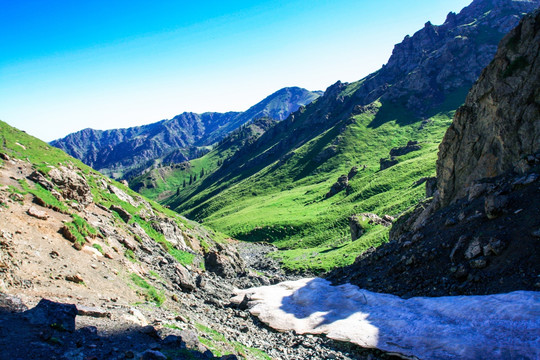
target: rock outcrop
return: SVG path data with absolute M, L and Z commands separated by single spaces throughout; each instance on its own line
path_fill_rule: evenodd
M 81 205 L 85 206 L 91 203 L 93 199 L 90 187 L 84 178 L 75 171 L 64 166 L 59 166 L 61 167 L 54 168 L 49 171 L 48 175 L 53 183 L 58 186 L 63 197 L 68 200 L 75 200 Z
M 515 169 L 520 172 L 528 170 L 527 157 L 540 151 L 540 19 L 540 12 L 536 11 L 533 15 L 529 16 L 506 36 L 501 42 L 495 58 L 483 72 L 471 90 L 464 105 L 459 109 L 439 148 L 439 158 L 437 162 L 438 186 L 441 205 L 446 205 L 466 195 L 468 188 L 477 180 L 488 177 L 495 177 L 509 170 Z
M 540 5 L 539 1 L 485 0 L 475 0 L 458 14 L 449 13 L 443 25 L 437 26 L 428 21 L 423 28 L 411 36 L 407 35 L 401 43 L 396 45 L 388 62 L 382 69 L 366 78 L 363 85 L 354 95 L 356 103 L 366 105 L 379 98 L 383 101 L 399 102 L 406 108 L 420 115 L 424 114 L 435 105 L 442 104 L 448 94 L 457 89 L 466 89 L 476 80 L 482 70 L 491 60 L 496 51 L 498 42 L 507 32 L 517 25 L 520 15 L 531 11 Z

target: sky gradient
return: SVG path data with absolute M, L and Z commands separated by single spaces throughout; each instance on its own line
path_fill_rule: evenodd
M 85 128 L 106 129 L 134 126 L 170 118 L 184 111 L 242 111 L 284 86 L 298 86 L 313 90 L 323 90 L 337 81 L 355 81 L 376 70 L 388 60 L 394 45 L 423 27 L 428 20 L 437 25 L 443 23 L 448 11 L 458 12 L 472 0 L 403 2 L 395 0 L 367 1 L 360 0 L 218 1 L 191 2 L 175 1 L 110 1 L 0 0 L 0 119 L 46 141 L 55 139 Z

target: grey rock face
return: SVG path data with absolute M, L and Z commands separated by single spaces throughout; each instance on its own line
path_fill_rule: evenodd
M 205 266 L 207 270 L 216 274 L 224 278 L 233 278 L 245 273 L 245 263 L 236 250 L 230 247 L 218 243 L 216 244 L 217 250 L 213 250 L 205 254 L 204 261 L 205 259 Z
M 60 167 L 51 169 L 48 174 L 52 182 L 59 187 L 64 198 L 70 200 L 75 200 L 80 204 L 84 206 L 90 204 L 93 200 L 90 187 L 84 178 L 71 169 L 62 166 Z
M 382 69 L 366 78 L 363 87 L 354 95 L 361 105 L 367 104 L 379 98 L 383 101 L 399 102 L 407 108 L 418 114 L 423 114 L 433 106 L 443 103 L 447 94 L 461 88 L 467 88 L 475 81 L 482 70 L 491 60 L 496 51 L 498 42 L 509 30 L 516 26 L 522 14 L 532 11 L 540 5 L 540 1 L 476 0 L 458 14 L 449 13 L 444 24 L 437 26 L 427 22 L 423 28 L 411 36 L 407 35 L 402 42 L 396 45 L 388 62 Z
M 483 72 L 471 90 L 464 105 L 459 109 L 439 148 L 439 155 L 437 163 L 438 185 L 440 196 L 440 203 L 444 206 L 466 195 L 466 189 L 477 179 L 497 176 L 508 170 L 514 169 L 520 160 L 528 155 L 537 153 L 540 147 L 540 12 L 537 11 L 527 17 L 501 41 L 496 57 Z

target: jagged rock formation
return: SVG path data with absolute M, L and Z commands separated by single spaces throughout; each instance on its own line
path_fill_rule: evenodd
M 365 106 L 378 98 L 389 101 L 402 103 L 405 107 L 418 114 L 426 114 L 433 106 L 442 104 L 446 96 L 454 90 L 462 88 L 468 89 L 495 54 L 498 42 L 509 30 L 516 26 L 519 20 L 519 13 L 527 13 L 539 6 L 539 1 L 483 0 L 477 0 L 457 14 L 449 13 L 443 25 L 436 26 L 427 21 L 423 29 L 411 36 L 406 36 L 401 43 L 396 45 L 388 62 L 382 69 L 366 78 L 360 89 L 354 96 L 356 102 Z
M 316 99 L 321 94 L 296 87 L 282 89 L 273 94 L 244 112 L 233 112 L 221 113 L 211 112 L 200 114 L 189 112 L 182 113 L 169 120 L 165 120 L 151 124 L 123 129 L 102 130 L 85 129 L 52 142 L 51 145 L 59 148 L 105 174 L 117 178 L 124 176 L 127 171 L 131 170 L 130 178 L 137 175 L 143 170 L 152 165 L 156 159 L 164 158 L 165 163 L 184 161 L 201 155 L 197 147 L 208 145 L 222 138 L 228 133 L 255 118 L 268 116 L 278 120 L 284 119 L 292 112 Z
M 483 72 L 467 97 L 465 104 L 458 111 L 439 148 L 439 158 L 437 163 L 438 187 L 441 205 L 446 205 L 466 195 L 469 187 L 477 180 L 488 177 L 494 177 L 514 168 L 521 172 L 529 170 L 526 157 L 534 154 L 540 150 L 540 55 L 540 33 L 538 29 L 540 22 L 538 11 L 535 17 L 531 16 L 514 29 L 502 40 L 494 60 Z

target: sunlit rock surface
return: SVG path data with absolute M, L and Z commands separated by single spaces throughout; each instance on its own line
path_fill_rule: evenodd
M 447 359 L 515 358 L 540 359 L 540 292 L 520 291 L 504 294 L 477 296 L 462 296 L 431 298 L 418 297 L 405 300 L 393 295 L 370 292 L 349 284 L 333 286 L 326 280 L 319 278 L 307 278 L 302 280 L 284 282 L 276 285 L 241 290 L 237 290 L 232 302 L 239 304 L 248 295 L 250 312 L 272 328 L 281 331 L 293 330 L 299 333 L 324 334 L 330 338 L 401 354 L 408 357 Z

